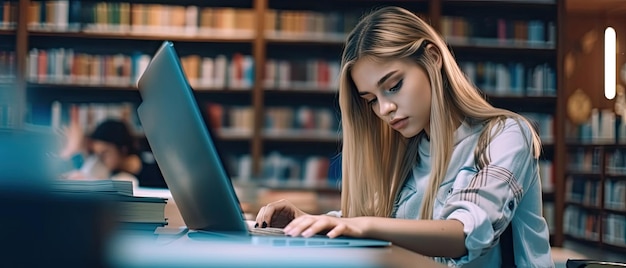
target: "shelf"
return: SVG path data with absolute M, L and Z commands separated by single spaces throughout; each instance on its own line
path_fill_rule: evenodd
M 603 242 L 605 243 L 601 246 L 604 248 L 614 251 L 618 251 L 626 253 L 626 244 L 619 245 L 615 245 L 607 242 Z
M 16 30 L 2 29 L 0 29 L 0 36 L 8 35 L 9 36 L 15 36 L 16 34 Z
M 105 85 L 87 84 L 65 83 L 35 83 L 29 82 L 28 85 L 29 88 L 34 88 L 44 90 L 76 90 L 87 91 L 87 90 L 91 91 L 95 90 L 116 91 L 138 91 L 137 87 L 132 86 L 130 85 L 126 86 L 118 85 Z
M 264 101 L 266 106 L 298 106 L 303 105 L 321 107 L 335 107 L 338 112 L 338 92 L 330 90 L 285 90 L 273 89 L 264 91 Z
M 600 148 L 604 148 L 608 150 L 622 149 L 626 149 L 626 144 L 617 144 L 609 142 L 591 142 L 568 139 L 566 142 L 566 146 L 569 147 L 576 147 L 593 148 L 597 147 Z
M 621 210 L 609 209 L 605 208 L 604 211 L 607 213 L 612 214 L 616 214 L 626 216 L 626 210 Z
M 598 179 L 599 180 L 602 175 L 600 172 L 582 171 L 578 171 L 566 170 L 565 175 L 578 176 L 590 177 L 594 177 L 594 179 Z
M 313 34 L 305 33 L 301 34 L 297 33 L 289 33 L 269 32 L 265 32 L 265 38 L 268 44 L 282 44 L 305 45 L 320 45 L 341 46 L 345 41 L 346 35 L 340 34 Z
M 53 37 L 72 38 L 95 39 L 124 40 L 149 40 L 153 41 L 168 40 L 176 42 L 212 43 L 250 43 L 254 40 L 253 36 L 244 35 L 240 36 L 236 35 L 231 35 L 220 37 L 189 36 L 163 35 L 136 34 L 130 33 L 95 33 L 73 32 L 34 31 L 30 31 L 29 35 L 33 37 Z
M 270 141 L 291 142 L 303 142 L 301 143 L 313 142 L 336 143 L 341 139 L 341 134 L 336 131 L 303 130 L 264 130 L 262 134 L 264 140 Z
M 565 237 L 570 240 L 584 243 L 590 246 L 596 246 L 601 247 L 603 246 L 600 242 L 599 240 L 592 240 L 575 236 L 574 236 L 570 234 L 564 234 Z
M 66 83 L 33 83 L 31 82 L 27 84 L 29 88 L 35 88 L 49 90 L 60 90 L 64 89 L 69 90 L 93 90 L 116 91 L 138 91 L 137 87 L 129 85 L 128 86 L 109 84 L 88 84 Z M 221 94 L 225 93 L 240 94 L 244 94 L 249 95 L 252 91 L 249 89 L 239 89 L 221 88 L 223 89 L 212 88 L 194 87 L 194 91 L 198 94 Z
M 491 53 L 494 50 L 500 50 L 503 52 L 508 52 L 531 51 L 534 53 L 542 53 L 555 55 L 556 51 L 555 44 L 539 43 L 534 43 L 534 44 L 526 42 L 521 43 L 511 40 L 485 39 L 471 38 L 473 37 L 463 38 L 459 38 L 447 37 L 446 39 L 447 43 L 455 49 L 476 49 L 489 50 Z
M 605 174 L 605 176 L 607 179 L 620 180 L 626 180 L 626 174 Z
M 277 97 L 281 96 L 288 97 L 293 97 L 297 96 L 302 97 L 302 96 L 309 97 L 338 97 L 338 91 L 334 90 L 320 89 L 299 89 L 289 90 L 273 89 L 269 89 L 264 91 L 266 96 Z
M 568 205 L 574 206 L 590 211 L 592 211 L 599 214 L 600 213 L 603 211 L 600 207 L 593 206 L 587 205 L 581 203 L 569 201 L 566 200 L 565 203 L 566 207 Z
M 493 95 L 491 94 L 486 97 L 491 101 L 504 102 L 517 102 L 522 101 L 526 104 L 531 103 L 535 106 L 541 106 L 545 105 L 549 106 L 552 105 L 556 105 L 557 97 L 555 96 L 517 96 L 497 95 Z

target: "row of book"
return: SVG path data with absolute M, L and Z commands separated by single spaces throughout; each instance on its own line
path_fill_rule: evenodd
M 486 93 L 498 96 L 556 96 L 556 70 L 546 63 L 533 66 L 525 65 L 519 62 L 500 63 L 496 62 L 474 62 L 464 61 L 459 63 L 461 68 L 468 78 L 478 87 Z
M 14 81 L 16 76 L 16 57 L 14 51 L 0 51 L 0 83 L 9 83 Z
M 72 122 L 78 123 L 85 133 L 91 133 L 98 124 L 108 119 L 114 119 L 126 122 L 131 131 L 139 136 L 143 131 L 138 118 L 136 104 L 128 102 L 114 103 L 62 103 L 58 101 L 54 101 L 51 106 L 51 122 L 50 124 L 53 129 L 61 129 L 67 126 Z
M 533 20 L 518 20 L 494 17 L 470 17 L 444 16 L 442 19 L 442 35 L 451 42 L 474 42 L 478 44 L 507 45 L 513 45 L 517 44 L 531 47 L 538 46 L 554 48 L 556 41 L 556 25 L 553 21 Z
M 222 36 L 239 37 L 243 36 L 252 37 L 256 23 L 256 18 L 253 10 L 249 8 L 215 7 L 207 7 L 158 4 L 119 2 L 106 2 L 57 0 L 49 1 L 31 1 L 28 12 L 28 26 L 30 30 L 71 32 L 76 31 L 104 33 L 120 33 L 161 35 L 204 36 Z
M 279 132 L 289 130 L 316 130 L 324 132 L 337 132 L 339 125 L 338 116 L 336 116 L 330 108 L 314 108 L 306 106 L 301 106 L 297 107 L 269 107 L 266 109 L 265 124 L 264 129 Z
M 124 230 L 153 232 L 157 228 L 167 225 L 167 220 L 165 217 L 165 206 L 168 200 L 166 198 L 138 196 L 134 195 L 134 189 L 131 181 L 122 180 L 100 179 L 90 179 L 72 180 L 58 179 L 51 184 L 51 191 L 61 193 L 75 193 L 90 194 L 111 202 L 116 220 L 119 229 Z
M 336 90 L 338 89 L 338 78 L 340 70 L 340 65 L 339 61 L 333 60 L 318 59 L 298 60 L 290 60 L 268 59 L 266 62 L 264 84 L 265 88 L 288 89 Z
M 264 120 L 264 134 L 268 136 L 285 134 L 286 135 L 299 131 L 321 133 L 334 133 L 336 137 L 339 126 L 338 120 L 331 109 L 327 108 L 315 108 L 307 106 L 299 106 L 297 107 L 267 107 Z M 219 132 L 223 130 L 234 132 L 238 130 L 242 133 L 251 133 L 254 126 L 254 110 L 249 106 L 238 106 L 236 105 L 228 106 L 217 103 L 205 103 L 205 110 L 212 128 Z
M 602 196 L 601 192 L 602 188 L 601 181 L 582 177 L 572 176 L 568 176 L 565 183 L 566 187 L 565 192 L 567 202 L 572 202 L 598 208 L 601 206 Z
M 626 148 L 620 148 L 622 149 L 617 149 L 612 152 L 607 152 L 605 162 L 606 160 L 606 173 L 612 175 L 626 175 Z
M 566 235 L 588 240 L 596 241 L 600 241 L 600 229 L 602 225 L 602 242 L 604 243 L 622 247 L 626 246 L 626 215 L 608 214 L 603 216 L 597 213 L 591 212 L 582 208 L 574 206 L 569 206 L 565 208 L 564 217 L 564 226 L 563 230 Z
M 38 83 L 65 84 L 92 85 L 129 86 L 135 85 L 137 80 L 145 70 L 151 60 L 151 56 L 137 52 L 130 55 L 119 54 L 101 55 L 90 54 L 63 48 L 43 49 L 33 48 L 29 52 L 27 63 L 27 71 L 26 76 L 29 82 Z
M 198 55 L 189 55 L 181 57 L 180 59 L 187 78 L 191 86 L 198 89 L 222 89 L 226 88 L 233 89 L 251 89 L 255 79 L 254 60 L 252 56 L 239 53 L 234 53 L 230 59 L 222 54 L 212 57 L 202 57 Z
M 254 125 L 254 109 L 250 106 L 246 106 L 230 105 L 228 106 L 217 103 L 208 102 L 204 105 L 206 114 L 212 129 L 217 131 L 218 133 L 226 129 L 232 132 L 242 133 L 245 135 L 251 135 Z
M 334 12 L 324 12 L 297 10 L 283 10 L 269 9 L 265 15 L 265 35 L 271 38 L 296 38 L 301 37 L 318 38 L 340 42 L 345 38 L 345 33 L 349 32 L 356 24 L 361 14 L 357 12 L 348 13 Z
M 611 179 L 605 181 L 604 198 L 605 198 L 604 203 L 604 208 L 621 211 L 626 211 L 626 180 L 621 180 Z
M 617 143 L 622 144 L 626 144 L 626 117 L 617 115 L 612 109 L 601 109 L 593 108 L 588 121 L 577 126 L 570 126 L 576 129 L 569 134 L 569 139 L 578 141 L 583 143 L 600 144 L 613 144 Z
M 594 241 L 599 241 L 600 235 L 600 225 L 603 223 L 600 214 L 575 206 L 570 205 L 565 208 L 563 219 L 563 233 L 577 238 Z
M 10 30 L 15 29 L 17 20 L 18 13 L 17 11 L 18 5 L 18 1 L 0 0 L 0 30 Z
M 568 150 L 568 161 L 567 166 L 568 170 L 572 172 L 583 173 L 589 173 L 600 174 L 602 167 L 602 160 L 604 152 L 602 148 L 598 147 L 578 147 Z
M 323 185 L 335 185 L 337 178 L 329 177 L 329 170 L 330 160 L 328 157 L 319 155 L 300 155 L 302 156 L 291 155 L 287 156 L 275 151 L 264 156 L 262 160 L 262 174 L 259 182 L 271 185 L 284 187 L 288 186 L 311 187 L 315 187 Z M 253 179 L 251 174 L 252 166 L 252 162 L 249 154 L 237 156 L 229 156 L 228 161 L 229 171 L 232 177 L 239 182 L 249 182 Z
M 302 106 L 297 108 L 275 107 L 269 107 L 266 113 L 265 124 L 263 135 L 269 137 L 277 135 L 281 137 L 289 136 L 300 137 L 308 133 L 312 137 L 320 138 L 324 136 L 333 137 L 336 141 L 340 136 L 338 132 L 338 121 L 330 109 Z M 86 133 L 90 133 L 101 122 L 107 119 L 116 119 L 127 123 L 132 132 L 140 136 L 143 132 L 136 110 L 136 104 L 128 102 L 112 103 L 63 103 L 56 101 L 51 104 L 50 125 L 53 129 L 61 129 L 68 126 L 70 122 L 77 122 Z M 230 136 L 230 134 L 237 134 L 244 138 L 249 138 L 252 133 L 254 121 L 254 112 L 251 106 L 226 106 L 214 103 L 206 103 L 205 110 L 212 128 L 219 136 Z
M 604 217 L 604 227 L 603 242 L 609 244 L 622 247 L 626 246 L 626 215 L 609 214 Z
M 575 176 L 568 176 L 566 180 L 566 189 L 565 193 L 567 201 L 592 207 L 600 208 L 604 201 L 604 208 L 613 210 L 626 212 L 626 181 L 615 179 L 608 179 L 604 181 L 604 186 L 600 180 L 598 180 Z M 605 193 L 601 193 L 603 189 Z M 604 196 L 604 200 L 602 200 L 602 196 Z
M 29 82 L 38 83 L 109 86 L 135 86 L 137 81 L 148 65 L 151 59 L 150 55 L 137 52 L 128 55 L 122 54 L 98 55 L 79 52 L 72 49 L 61 48 L 47 49 L 32 48 L 29 53 L 27 63 L 27 78 Z M 223 55 L 219 55 L 213 58 L 209 57 L 201 57 L 197 55 L 189 55 L 179 58 L 191 86 L 199 89 L 226 88 L 237 89 L 242 88 L 247 89 L 251 88 L 254 80 L 254 64 L 251 56 L 234 53 L 230 59 Z

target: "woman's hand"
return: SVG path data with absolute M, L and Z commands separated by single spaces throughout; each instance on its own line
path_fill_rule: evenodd
M 284 228 L 285 235 L 296 236 L 310 237 L 316 234 L 326 232 L 327 237 L 334 238 L 340 236 L 361 237 L 365 236 L 367 228 L 367 218 L 339 218 L 331 216 L 323 215 L 316 216 L 312 215 L 305 215 L 295 219 Z
M 273 227 L 282 228 L 286 226 L 295 219 L 302 216 L 309 215 L 296 207 L 290 202 L 284 199 L 278 201 L 270 203 L 260 209 L 257 215 L 255 227 Z

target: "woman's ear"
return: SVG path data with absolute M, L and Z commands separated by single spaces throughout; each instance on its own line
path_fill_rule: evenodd
M 441 69 L 442 67 L 442 55 L 440 50 L 433 44 L 428 44 L 426 47 L 425 51 L 426 55 L 434 61 L 437 65 L 438 69 Z

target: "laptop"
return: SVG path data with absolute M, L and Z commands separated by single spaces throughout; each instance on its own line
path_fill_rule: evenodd
M 339 246 L 378 247 L 391 245 L 388 241 L 342 237 L 332 239 L 322 235 L 307 238 L 283 236 L 257 236 L 252 234 L 244 218 L 236 193 L 219 154 L 214 144 L 211 132 L 205 123 L 180 63 L 178 55 L 172 42 L 164 41 L 138 81 L 138 86 L 142 100 L 138 108 L 138 116 L 149 144 L 166 183 L 186 225 L 190 237 L 248 242 L 278 246 L 288 246 L 335 247 Z

